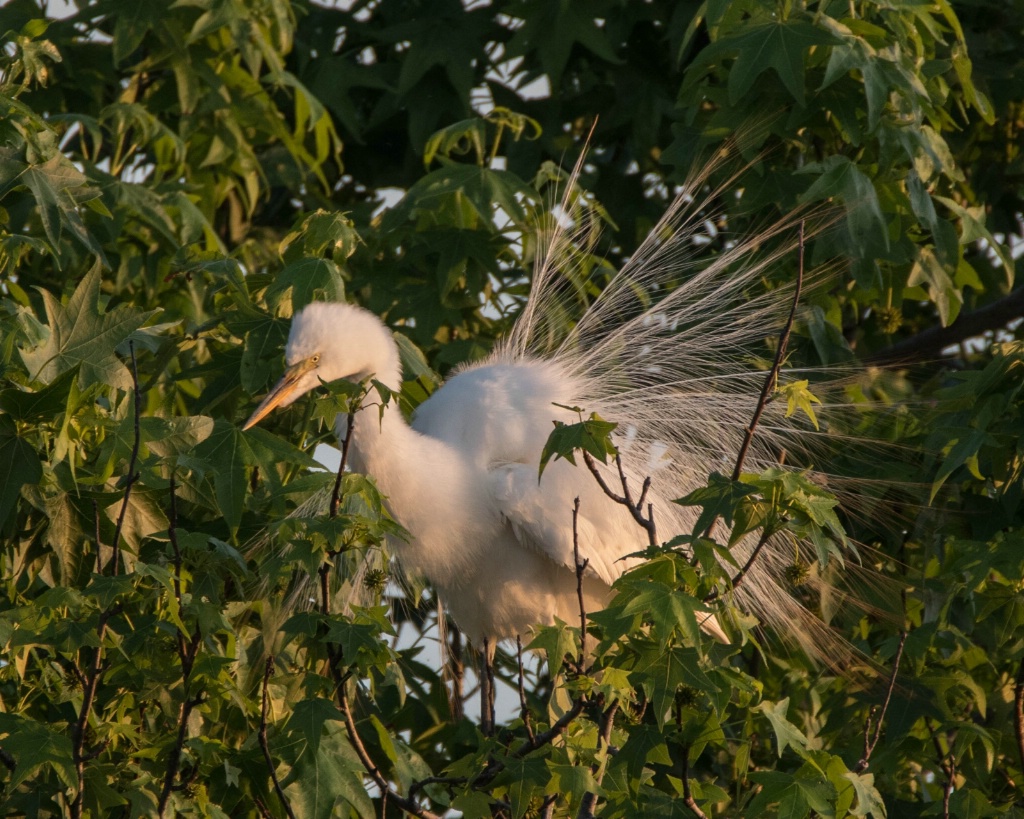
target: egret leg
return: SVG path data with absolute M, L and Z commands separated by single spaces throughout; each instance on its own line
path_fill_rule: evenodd
M 483 640 L 481 684 L 481 731 L 486 736 L 490 736 L 494 733 L 495 721 L 495 705 L 493 659 L 496 645 L 489 637 Z

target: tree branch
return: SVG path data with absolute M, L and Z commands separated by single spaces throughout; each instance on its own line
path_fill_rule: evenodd
M 602 476 L 596 462 L 590 454 L 584 451 L 583 458 L 586 465 L 602 490 L 608 497 L 617 503 L 626 507 L 637 524 L 647 532 L 649 545 L 653 547 L 658 545 L 657 535 L 653 514 L 653 506 L 648 503 L 648 515 L 644 517 L 642 509 L 651 485 L 651 480 L 649 476 L 644 480 L 640 498 L 634 503 L 620 455 L 616 454 L 615 459 L 623 494 L 619 495 L 612 490 Z
M 289 819 L 296 819 L 294 812 L 280 784 L 270 751 L 267 735 L 268 691 L 269 680 L 274 672 L 274 655 L 267 657 L 262 685 L 261 713 L 258 740 L 270 773 L 274 789 Z
M 780 335 L 773 364 L 764 382 L 753 417 L 745 432 L 744 438 L 737 456 L 731 479 L 735 482 L 739 479 L 745 459 L 769 397 L 776 386 L 781 365 L 784 359 L 802 290 L 804 274 L 804 234 L 805 222 L 801 220 L 798 231 L 798 267 L 790 313 Z
M 587 639 L 586 611 L 583 590 L 583 576 L 590 559 L 580 560 L 578 530 L 578 517 L 580 506 L 580 498 L 575 497 L 572 518 L 573 547 L 577 594 L 580 619 L 580 652 L 577 663 L 577 670 L 580 675 L 584 674 L 586 669 Z
M 177 738 L 168 758 L 168 764 L 158 804 L 158 816 L 162 819 L 171 793 L 174 790 L 184 746 L 187 736 L 187 726 L 193 709 L 202 702 L 202 694 L 195 697 L 189 697 L 189 679 L 201 641 L 201 632 L 197 623 L 190 640 L 186 643 L 184 634 L 180 628 L 176 632 L 176 639 L 183 681 L 184 699 L 179 710 Z M 176 487 L 173 470 L 169 482 L 170 498 L 169 502 L 168 535 L 173 549 L 175 571 L 173 582 L 174 592 L 180 612 L 183 604 L 181 576 L 183 562 L 177 535 Z
M 1018 670 L 1014 691 L 1014 713 L 1015 717 L 1014 722 L 1019 755 L 1020 757 L 1022 768 L 1024 768 L 1024 658 L 1022 658 Z
M 134 400 L 134 441 L 130 458 L 124 493 L 113 538 L 112 573 L 115 577 L 119 573 L 120 551 L 120 541 L 124 522 L 133 484 L 140 476 L 135 472 L 140 446 L 141 438 L 140 429 L 141 395 L 138 378 L 137 364 L 133 342 L 129 339 L 129 347 L 132 366 L 131 370 L 132 376 Z
M 864 751 L 862 757 L 855 767 L 854 772 L 860 774 L 868 768 L 870 758 L 879 741 L 883 722 L 892 697 L 903 651 L 907 639 L 908 633 L 905 629 L 901 634 L 898 647 L 894 657 L 893 666 L 885 698 L 882 705 L 872 735 L 870 730 L 871 720 L 874 707 L 865 719 L 864 734 Z M 1024 670 L 1024 662 L 1021 669 Z
M 603 714 L 598 737 L 597 751 L 599 752 L 603 746 L 606 750 L 606 755 L 610 750 L 610 741 L 615 717 L 619 709 L 619 704 L 617 700 L 610 705 Z M 594 819 L 597 799 L 597 793 L 588 791 L 583 798 L 578 813 L 578 819 Z M 601 763 L 595 761 L 591 766 L 591 772 L 598 786 L 602 785 L 604 774 L 607 769 L 607 756 L 605 762 Z
M 932 360 L 938 358 L 944 348 L 957 344 L 969 338 L 1002 328 L 1012 321 L 1024 315 L 1024 288 L 1018 288 L 1007 295 L 986 306 L 965 314 L 961 313 L 949 327 L 933 327 L 907 339 L 898 342 L 887 349 L 874 354 L 865 360 L 865 364 L 890 364 Z
M 353 433 L 355 414 L 354 412 L 350 412 L 347 417 L 347 429 L 345 438 L 342 444 L 341 457 L 331 498 L 330 507 L 330 517 L 335 518 L 338 512 L 343 476 L 347 463 Z
M 392 802 L 402 810 L 421 819 L 440 819 L 440 816 L 423 807 L 410 798 L 402 796 L 393 790 L 388 781 L 374 763 L 361 739 L 354 721 L 344 684 L 338 687 L 337 696 L 351 744 L 367 773 L 387 799 Z
M 122 611 L 120 605 L 115 603 L 100 613 L 96 629 L 98 644 L 95 648 L 88 671 L 84 676 L 83 697 L 77 720 L 72 727 L 72 756 L 76 769 L 77 791 L 70 809 L 71 819 L 81 819 L 84 807 L 84 763 L 98 756 L 106 745 L 101 745 L 94 753 L 85 751 L 86 735 L 103 667 L 103 641 L 109 619 Z M 133 342 L 129 340 L 134 401 L 134 438 L 122 501 L 115 529 L 111 562 L 111 573 L 116 576 L 119 572 L 120 554 L 119 545 L 132 487 L 139 476 L 135 473 L 141 441 L 140 419 L 141 411 L 141 392 L 139 386 L 137 364 Z M 94 502 L 94 521 L 97 552 L 97 573 L 101 574 L 100 541 L 98 507 Z
M 692 794 L 690 785 L 689 774 L 689 763 L 688 758 L 689 750 L 689 746 L 684 745 L 683 748 L 681 767 L 681 777 L 683 788 L 683 804 L 691 810 L 698 819 L 707 819 L 706 815 L 697 804 Z

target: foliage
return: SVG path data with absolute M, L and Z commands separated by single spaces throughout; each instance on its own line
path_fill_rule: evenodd
M 617 585 L 612 605 L 578 623 L 539 628 L 532 643 L 546 668 L 504 657 L 498 674 L 522 693 L 522 709 L 491 738 L 448 710 L 449 687 L 435 665 L 429 593 L 395 604 L 381 549 L 402 532 L 368 476 L 344 474 L 333 515 L 313 516 L 304 502 L 337 481 L 312 456 L 353 394 L 336 386 L 248 432 L 239 423 L 282 370 L 281 351 L 292 312 L 313 300 L 353 298 L 395 326 L 407 378 L 403 409 L 427 397 L 439 372 L 485 353 L 523 303 L 540 230 L 553 219 L 553 191 L 593 128 L 582 184 L 608 227 L 578 244 L 581 301 L 647 234 L 689 166 L 733 136 L 745 158 L 723 203 L 728 223 L 710 227 L 708 253 L 768 214 L 833 202 L 837 227 L 814 240 L 811 256 L 849 260 L 829 286 L 813 289 L 791 357 L 819 365 L 864 361 L 1011 294 L 1014 270 L 1006 234 L 1018 231 L 1024 196 L 1020 147 L 1024 6 L 1003 2 L 783 0 L 356 2 L 348 9 L 277 0 L 246 3 L 83 0 L 62 20 L 30 0 L 0 7 L 0 329 L 0 768 L 5 815 L 373 816 L 460 810 L 464 815 L 747 816 L 1020 816 L 1024 810 L 1024 548 L 1021 531 L 1024 348 L 1019 327 L 941 360 L 851 379 L 849 402 L 864 402 L 858 424 L 836 432 L 832 468 L 859 486 L 863 513 L 840 517 L 832 491 L 790 472 L 711 478 L 682 502 L 702 508 L 695 532 L 667 533 Z M 864 668 L 836 670 L 782 645 L 729 603 L 729 589 L 744 578 L 728 547 L 746 533 L 810 539 L 818 553 L 813 566 L 794 559 L 790 580 L 856 650 Z M 611 456 L 608 421 L 583 419 L 550 442 L 547 456 Z M 803 582 L 815 573 L 844 576 L 867 607 L 852 611 Z M 818 426 L 814 382 L 794 381 L 777 398 Z M 870 428 L 898 457 L 858 459 L 847 441 Z M 716 610 L 735 641 L 718 645 L 700 634 L 698 617 Z M 794 271 L 780 264 L 764 287 L 783 285 Z M 848 539 L 861 543 L 859 563 L 838 547 Z M 892 408 L 872 413 L 866 396 Z

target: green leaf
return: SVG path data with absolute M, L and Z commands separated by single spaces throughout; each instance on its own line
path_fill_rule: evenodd
M 813 424 L 816 431 L 820 428 L 812 404 L 821 402 L 808 388 L 809 381 L 805 379 L 779 387 L 779 392 L 785 396 L 787 403 L 786 418 L 792 417 L 798 409 L 804 412 Z
M 281 784 L 291 803 L 302 816 L 323 819 L 337 815 L 338 801 L 344 801 L 361 817 L 371 819 L 376 813 L 364 786 L 362 768 L 346 739 L 343 726 L 330 722 L 324 726 L 317 748 L 304 744 L 298 758 Z
M 778 816 L 790 819 L 799 819 L 810 816 L 812 810 L 818 815 L 834 815 L 832 807 L 836 794 L 835 788 L 823 777 L 819 775 L 813 778 L 779 771 L 751 772 L 750 779 L 761 786 L 763 790 L 745 807 L 751 816 L 769 815 L 769 806 L 778 803 Z
M 726 525 L 731 526 L 739 506 L 745 498 L 758 492 L 757 488 L 741 481 L 733 481 L 714 471 L 709 477 L 707 485 L 696 489 L 673 502 L 685 506 L 701 506 L 701 512 L 693 528 L 694 533 L 704 533 L 715 519 L 722 518 Z
M 653 715 L 657 721 L 659 728 L 663 728 L 677 693 L 681 686 L 687 686 L 703 692 L 714 693 L 719 688 L 700 667 L 700 657 L 696 649 L 675 647 L 665 650 L 652 645 L 638 660 L 636 672 L 642 673 L 643 677 L 637 677 L 648 689 Z
M 626 741 L 614 758 L 614 765 L 624 765 L 631 780 L 639 782 L 645 765 L 649 762 L 671 765 L 672 761 L 669 753 L 665 734 L 655 726 L 640 724 L 631 730 Z
M 17 764 L 5 786 L 12 792 L 23 783 L 30 782 L 40 767 L 46 766 L 54 770 L 66 788 L 78 788 L 71 741 L 68 737 L 53 731 L 41 722 L 15 714 L 0 713 L 0 737 L 4 750 Z
M 587 420 L 569 425 L 559 421 L 554 421 L 554 429 L 550 434 L 542 451 L 538 472 L 538 481 L 542 477 L 544 469 L 553 456 L 556 460 L 564 458 L 575 466 L 574 452 L 581 450 L 591 455 L 602 463 L 606 463 L 609 456 L 614 456 L 616 451 L 611 439 L 611 433 L 617 427 L 616 423 L 604 421 L 595 413 L 591 413 Z
M 778 755 L 781 757 L 784 750 L 789 746 L 800 752 L 808 747 L 808 739 L 800 729 L 788 720 L 788 715 L 790 699 L 787 697 L 777 702 L 765 701 L 756 706 L 752 710 L 767 717 L 772 726 L 776 739 Z
M 5 523 L 15 507 L 23 485 L 38 483 L 42 477 L 42 464 L 33 446 L 19 436 L 13 424 L 8 418 L 0 416 L 0 528 Z
M 855 791 L 857 802 L 852 812 L 854 816 L 866 816 L 870 814 L 875 819 L 885 819 L 887 814 L 884 800 L 874 784 L 874 774 L 869 773 L 859 774 L 851 772 L 845 772 L 842 778 L 851 783 Z M 955 815 L 962 817 L 971 815 L 958 810 Z
M 116 347 L 158 311 L 139 312 L 126 305 L 107 312 L 100 312 L 100 271 L 95 266 L 83 279 L 65 306 L 61 304 L 47 291 L 41 290 L 49 327 L 49 336 L 44 344 L 30 351 L 21 350 L 21 356 L 33 379 L 48 383 L 67 370 L 79 367 L 79 383 L 83 386 L 93 383 L 107 384 L 125 390 L 132 386 L 131 373 L 115 354 Z
M 294 313 L 314 301 L 343 301 L 345 297 L 345 288 L 341 270 L 336 263 L 328 259 L 314 258 L 303 258 L 285 266 L 275 277 L 266 294 L 267 301 L 275 305 L 290 290 L 291 311 Z
M 959 313 L 963 298 L 946 269 L 942 265 L 931 247 L 922 246 L 917 249 L 917 258 L 911 270 L 907 283 L 911 287 L 925 283 L 929 285 L 929 296 L 937 308 L 942 326 L 947 326 L 954 321 Z
M 333 721 L 340 722 L 344 721 L 344 716 L 338 708 L 332 701 L 322 698 L 301 700 L 294 706 L 284 730 L 302 736 L 307 743 L 310 752 L 318 753 L 326 723 Z
M 16 420 L 24 422 L 34 422 L 52 420 L 61 413 L 69 410 L 69 401 L 72 396 L 72 386 L 79 376 L 77 365 L 71 368 L 53 380 L 50 384 L 35 392 L 29 392 L 13 388 L 0 391 L 0 410 L 8 414 Z
M 716 41 L 702 50 L 688 71 L 692 83 L 712 65 L 726 56 L 736 56 L 728 76 L 729 103 L 735 105 L 745 96 L 759 76 L 770 69 L 774 71 L 797 103 L 803 106 L 805 99 L 805 53 L 814 47 L 838 45 L 843 42 L 832 34 L 803 19 L 791 18 L 787 20 L 772 20 L 745 25 L 739 28 L 739 32 Z
M 553 625 L 540 626 L 536 628 L 534 637 L 526 647 L 530 650 L 544 650 L 547 661 L 552 669 L 558 669 L 566 656 L 575 657 L 579 651 L 579 642 L 575 632 L 566 624 L 556 617 Z
M 882 211 L 878 195 L 872 180 L 845 156 L 835 155 L 822 162 L 810 163 L 803 167 L 798 173 L 818 173 L 818 177 L 800 199 L 805 202 L 811 202 L 838 197 L 844 202 L 847 218 L 847 225 L 852 243 L 851 247 L 860 258 L 871 258 L 884 255 L 889 249 L 888 225 Z
M 604 791 L 597 783 L 589 767 L 579 765 L 559 764 L 548 759 L 547 764 L 551 779 L 545 791 L 549 794 L 559 794 L 569 798 L 570 808 L 578 806 L 586 793 L 593 793 L 599 796 L 604 795 Z

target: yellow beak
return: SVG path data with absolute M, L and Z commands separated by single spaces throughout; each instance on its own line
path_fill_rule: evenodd
M 264 399 L 244 425 L 242 430 L 248 430 L 295 393 L 303 376 L 316 367 L 316 363 L 310 358 L 296 363 L 287 369 L 281 379 Z

